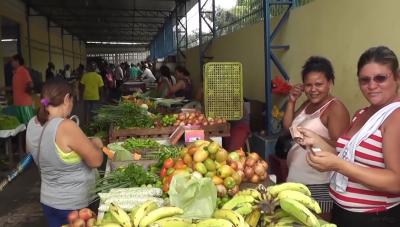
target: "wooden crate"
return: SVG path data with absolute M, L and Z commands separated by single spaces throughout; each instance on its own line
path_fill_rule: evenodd
M 111 126 L 109 130 L 109 143 L 126 140 L 128 138 L 167 138 L 174 132 L 177 127 L 172 127 L 150 128 L 136 128 L 120 129 L 116 129 Z M 204 130 L 206 138 L 213 137 L 230 137 L 230 123 L 225 123 L 224 124 L 210 125 L 206 126 L 202 126 L 199 128 Z

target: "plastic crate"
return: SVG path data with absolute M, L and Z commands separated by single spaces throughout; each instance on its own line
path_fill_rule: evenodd
M 204 65 L 204 92 L 205 112 L 208 117 L 222 117 L 228 120 L 240 120 L 243 116 L 243 85 L 242 64 L 237 62 L 211 62 Z

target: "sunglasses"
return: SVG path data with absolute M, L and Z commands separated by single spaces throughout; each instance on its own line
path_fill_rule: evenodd
M 388 75 L 383 75 L 379 74 L 372 77 L 367 77 L 362 76 L 358 77 L 358 81 L 360 85 L 366 85 L 370 83 L 372 79 L 375 83 L 381 84 L 385 82 L 389 77 Z

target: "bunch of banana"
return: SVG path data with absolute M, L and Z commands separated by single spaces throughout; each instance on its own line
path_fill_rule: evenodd
M 316 201 L 311 197 L 311 193 L 305 185 L 298 183 L 290 183 L 292 182 L 271 186 L 266 188 L 261 185 L 257 188 L 261 195 L 262 200 L 257 204 L 263 215 L 260 219 L 262 226 L 304 226 L 317 227 L 321 226 L 328 227 L 336 226 L 325 222 L 322 226 L 322 221 L 318 219 L 314 213 L 319 214 L 321 213 L 321 209 L 317 201 Z

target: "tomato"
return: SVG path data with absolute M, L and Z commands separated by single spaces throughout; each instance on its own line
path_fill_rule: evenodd
M 165 177 L 167 173 L 167 168 L 163 167 L 160 173 L 160 177 Z
M 174 162 L 172 158 L 168 158 L 170 159 L 166 159 L 164 162 L 164 163 L 163 167 L 168 169 L 169 168 L 173 167 L 174 166 Z
M 170 184 L 169 183 L 165 183 L 163 186 L 162 190 L 164 190 L 162 191 L 166 193 L 170 190 L 169 189 Z

